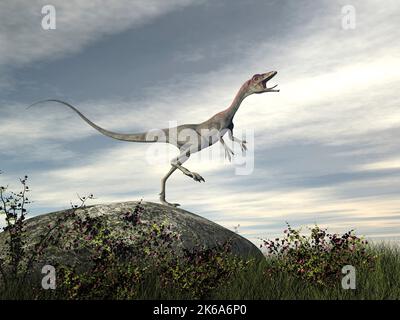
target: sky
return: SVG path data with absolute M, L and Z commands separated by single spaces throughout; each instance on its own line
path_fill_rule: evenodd
M 0 168 L 0 184 L 18 191 L 18 178 L 28 174 L 31 193 L 30 216 L 68 208 L 81 195 L 92 193 L 97 197 L 90 204 L 137 200 L 157 202 L 161 179 L 169 169 L 169 162 L 179 151 L 169 146 L 121 142 L 102 136 L 64 106 L 49 103 L 26 110 L 32 102 L 50 98 L 62 99 L 76 106 L 91 120 L 110 130 L 127 133 L 167 127 L 171 123 L 201 123 L 229 106 L 240 86 L 254 74 L 277 70 L 279 74 L 270 82 L 278 85 L 280 92 L 249 96 L 244 100 L 234 119 L 236 137 L 245 134 L 250 146 L 246 158 L 252 169 L 246 174 L 237 174 L 242 156 L 238 151 L 233 162 L 224 159 L 222 147 L 219 143 L 211 147 L 212 157 L 205 151 L 194 155 L 184 164 L 187 168 L 202 175 L 207 182 L 198 184 L 177 170 L 167 182 L 167 200 L 232 230 L 239 225 L 238 233 L 258 244 L 260 239 L 281 236 L 287 222 L 296 227 L 319 225 L 333 232 L 343 232 L 351 229 L 375 241 L 400 239 L 400 152 L 399 148 L 400 120 L 399 72 L 400 68 L 400 8 L 397 1 L 348 0 L 344 1 L 278 0 L 217 0 L 106 0 L 80 1 L 2 0 L 0 4 Z M 42 7 L 49 4 L 56 8 L 56 29 L 44 30 L 42 26 Z M 353 23 L 348 29 L 349 12 Z

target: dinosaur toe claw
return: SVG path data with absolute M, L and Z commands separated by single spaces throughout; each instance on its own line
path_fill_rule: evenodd
M 173 207 L 177 207 L 181 205 L 177 203 L 169 203 L 168 201 L 161 199 L 160 198 L 160 202 L 165 205 L 168 206 Z
M 204 178 L 200 175 L 197 173 L 192 172 L 190 175 L 195 181 L 199 182 L 204 181 Z

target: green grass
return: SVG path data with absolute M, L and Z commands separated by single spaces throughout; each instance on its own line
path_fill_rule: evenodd
M 301 280 L 288 273 L 277 274 L 272 277 L 267 277 L 263 275 L 263 271 L 268 264 L 268 260 L 262 262 L 248 270 L 244 271 L 235 278 L 231 283 L 219 288 L 212 294 L 211 298 L 216 299 L 262 299 L 264 300 L 275 299 L 365 299 L 381 300 L 382 299 L 400 299 L 400 253 L 399 249 L 386 245 L 379 245 L 371 249 L 377 256 L 377 258 L 374 270 L 356 270 L 356 290 L 346 290 L 342 289 L 340 281 L 334 286 L 330 287 L 326 287 Z
M 368 248 L 377 256 L 374 270 L 356 269 L 356 290 L 346 290 L 342 289 L 340 281 L 330 286 L 323 286 L 302 280 L 286 272 L 279 273 L 272 276 L 265 276 L 264 271 L 270 262 L 268 259 L 259 262 L 238 273 L 223 285 L 214 289 L 203 298 L 208 299 L 232 299 L 236 300 L 247 299 L 253 300 L 286 299 L 375 299 L 400 299 L 400 251 L 398 247 L 380 244 Z M 171 287 L 162 287 L 157 272 L 150 272 L 137 287 L 137 299 L 190 299 L 191 295 L 187 292 Z M 41 289 L 33 289 L 34 285 L 30 284 L 19 288 L 15 285 L 6 292 L 0 290 L 0 299 L 26 299 L 37 298 L 37 290 L 39 291 L 41 299 L 63 299 L 62 293 L 56 291 L 46 291 Z M 34 281 L 40 284 L 40 279 Z

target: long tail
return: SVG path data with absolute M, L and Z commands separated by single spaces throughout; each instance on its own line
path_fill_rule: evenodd
M 84 116 L 79 110 L 70 104 L 66 102 L 60 100 L 54 99 L 47 99 L 49 100 L 44 100 L 36 102 L 28 107 L 29 108 L 35 105 L 46 102 L 56 102 L 67 106 L 77 113 L 82 119 L 95 129 L 104 135 L 118 140 L 134 142 L 157 142 L 158 140 L 150 135 L 151 136 L 147 136 L 147 133 L 126 134 L 116 133 L 105 129 L 97 125 Z

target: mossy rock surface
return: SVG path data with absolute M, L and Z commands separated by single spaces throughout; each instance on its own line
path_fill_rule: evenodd
M 141 215 L 142 224 L 151 223 L 167 223 L 171 225 L 172 230 L 180 234 L 180 238 L 175 243 L 176 250 L 189 249 L 199 245 L 208 248 L 215 248 L 227 241 L 231 241 L 231 250 L 233 254 L 245 258 L 254 258 L 258 259 L 263 257 L 262 253 L 253 243 L 234 232 L 227 229 L 205 218 L 185 210 L 150 202 L 142 202 L 143 211 Z M 131 245 L 135 245 L 134 240 L 139 228 L 129 226 L 123 218 L 125 214 L 133 212 L 138 203 L 137 201 L 95 205 L 75 210 L 75 213 L 80 216 L 98 217 L 111 230 L 115 238 Z M 29 252 L 44 233 L 61 217 L 68 215 L 72 209 L 61 211 L 45 214 L 31 218 L 26 221 L 26 251 Z M 84 250 L 62 250 L 56 247 L 46 249 L 40 263 L 76 265 L 81 265 L 84 269 L 91 253 Z M 0 236 L 0 248 L 3 253 L 6 239 L 4 231 Z M 86 236 L 72 231 L 66 238 L 70 240 L 75 237 L 82 238 Z M 65 224 L 73 224 L 67 218 Z

